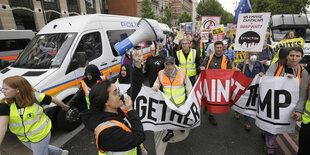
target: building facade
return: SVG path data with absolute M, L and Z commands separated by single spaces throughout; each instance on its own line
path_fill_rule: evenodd
M 118 15 L 133 16 L 137 16 L 137 1 L 140 1 L 138 0 L 108 0 L 109 12 L 107 13 L 112 14 Z
M 155 14 L 159 17 L 164 17 L 165 15 L 164 10 L 167 5 L 169 8 L 169 0 L 150 0 L 152 7 L 153 10 Z M 142 4 L 142 0 L 137 0 L 137 4 L 136 2 L 137 8 L 137 14 L 136 16 L 140 17 L 142 13 L 141 13 L 140 9 L 141 11 Z
M 35 31 L 39 31 L 44 25 L 53 20 L 62 17 L 78 15 L 82 15 L 100 13 L 108 13 L 108 6 L 107 0 L 0 0 L 0 29 L 4 29 L 8 30 L 11 29 L 15 29 L 19 30 L 26 29 Z
M 193 8 L 193 4 L 192 0 L 170 0 L 169 6 L 172 10 L 173 13 L 175 17 L 172 23 L 174 24 L 172 25 L 178 25 L 178 22 L 179 16 L 180 18 L 184 11 L 185 12 L 186 12 L 190 14 L 191 16 L 192 14 Z

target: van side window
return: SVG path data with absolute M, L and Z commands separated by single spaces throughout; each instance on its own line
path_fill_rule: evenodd
M 107 31 L 107 35 L 109 39 L 109 41 L 111 48 L 112 51 L 114 56 L 119 56 L 117 51 L 114 49 L 114 45 L 119 42 L 123 40 L 129 36 L 134 32 L 136 31 L 133 29 L 129 29 L 131 30 L 111 30 Z
M 75 53 L 80 52 L 85 52 L 87 57 L 87 59 L 89 62 L 97 58 L 102 55 L 102 45 L 101 36 L 99 32 L 94 32 L 86 34 L 81 38 L 81 39 L 79 43 L 75 52 Z
M 13 39 L 11 40 L 0 40 L 0 52 L 8 51 L 17 50 L 23 50 L 27 45 L 30 41 L 30 39 Z

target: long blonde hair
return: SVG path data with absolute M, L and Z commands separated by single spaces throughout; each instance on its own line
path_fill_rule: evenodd
M 8 104 L 12 104 L 14 102 L 14 98 L 15 98 L 19 107 L 24 107 L 31 106 L 35 101 L 34 90 L 30 84 L 26 79 L 21 76 L 10 76 L 12 77 L 7 77 L 7 78 L 3 80 L 3 83 L 14 89 L 18 89 L 19 91 L 19 92 L 15 97 L 11 98 L 6 98 L 6 97 L 1 100 L 1 103 L 4 103 L 5 100 Z

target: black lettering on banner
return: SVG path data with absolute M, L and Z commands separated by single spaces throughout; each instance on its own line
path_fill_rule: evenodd
M 138 96 L 135 101 L 136 101 L 136 107 L 135 109 L 138 115 L 142 120 L 146 115 L 146 110 L 147 106 L 142 106 L 142 105 L 140 106 L 140 104 L 141 100 L 143 104 L 147 104 L 147 100 L 145 96 Z M 140 108 L 141 106 L 141 111 L 140 113 Z
M 188 123 L 189 121 L 189 119 L 188 118 L 191 113 L 189 110 L 188 112 L 184 117 L 183 125 L 187 125 L 189 126 L 192 125 Z
M 297 41 L 297 45 L 300 47 L 302 47 L 302 45 L 301 41 Z
M 249 107 L 249 106 L 251 102 L 251 106 L 255 106 L 255 102 L 257 97 L 258 97 L 257 91 L 258 91 L 259 84 L 254 84 L 256 85 L 253 85 L 247 88 L 250 90 L 250 94 L 246 104 L 246 105 L 244 106 Z
M 152 112 L 155 112 L 156 110 L 157 109 L 153 108 L 153 103 L 158 103 L 158 101 L 157 100 L 153 98 L 149 98 L 148 114 L 148 119 L 155 121 L 157 121 L 157 119 L 153 117 L 152 116 Z
M 261 111 L 265 111 L 264 110 L 267 105 L 267 117 L 271 118 L 271 99 L 272 91 L 270 88 L 267 92 L 267 93 L 263 101 L 264 102 L 260 102 L 259 107 L 261 110 Z
M 294 43 L 292 42 L 287 43 L 290 44 L 286 47 L 291 47 L 296 44 L 295 43 L 294 41 Z M 292 44 L 293 44 L 294 45 L 292 45 Z
M 279 119 L 279 108 L 284 108 L 288 107 L 291 103 L 291 94 L 286 90 L 275 90 L 274 99 L 275 99 L 274 104 L 275 105 L 274 112 L 275 118 L 273 119 Z M 284 95 L 285 99 L 286 100 L 282 103 L 280 103 L 280 95 Z
M 171 113 L 170 117 L 170 121 L 174 121 L 175 114 L 178 118 L 177 121 L 177 123 L 181 123 L 182 119 L 183 116 L 180 114 L 172 110 Z
M 158 103 L 162 105 L 163 105 L 162 112 L 162 117 L 161 121 L 165 121 L 166 118 L 167 106 L 165 102 L 166 101 L 162 101 L 162 100 Z
M 195 103 L 193 102 L 190 108 L 190 110 L 194 117 L 195 121 L 193 122 L 197 122 L 198 120 L 199 118 L 200 120 L 200 115 L 198 110 L 199 110 Z

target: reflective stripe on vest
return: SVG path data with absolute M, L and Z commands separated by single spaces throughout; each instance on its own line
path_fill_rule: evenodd
M 126 151 L 118 152 L 106 151 L 106 152 L 100 148 L 99 149 L 98 140 L 99 136 L 102 131 L 106 129 L 114 126 L 118 126 L 122 128 L 124 130 L 128 132 L 132 132 L 129 128 L 122 123 L 118 121 L 114 120 L 110 120 L 102 123 L 97 126 L 94 131 L 95 134 L 96 144 L 99 151 L 98 154 L 100 155 L 111 154 L 115 155 L 114 154 L 132 155 L 136 155 L 137 153 L 137 147 L 134 148 L 130 150 Z
M 225 55 L 221 55 L 223 56 L 222 59 L 221 65 L 221 69 L 227 69 L 227 60 Z M 208 64 L 207 65 L 208 70 L 209 68 L 210 62 L 212 61 L 214 54 L 212 54 L 209 58 Z
M 196 55 L 196 50 L 190 49 L 190 51 L 186 60 L 182 50 L 177 51 L 177 57 L 179 61 L 179 67 L 184 68 L 186 70 L 186 74 L 190 77 L 195 76 L 196 74 L 196 65 L 195 61 Z
M 174 103 L 176 104 L 180 104 L 184 102 L 186 97 L 185 90 L 185 82 L 186 74 L 184 70 L 183 69 L 179 69 L 177 74 L 172 83 L 167 75 L 163 73 L 163 70 L 160 71 L 158 77 L 159 75 L 159 80 L 163 87 L 163 92 L 165 96 L 169 99 L 173 98 Z
M 302 121 L 304 124 L 308 124 L 310 121 L 310 101 L 308 100 L 307 100 L 304 112 L 302 115 Z
M 203 49 L 203 41 L 200 41 L 200 57 L 202 57 L 202 53 L 204 52 Z M 193 42 L 191 42 L 190 45 L 191 48 L 193 43 Z
M 298 71 L 297 72 L 297 76 L 299 79 L 299 84 L 301 84 L 301 75 L 302 71 L 304 68 L 303 66 L 301 69 L 300 65 L 297 65 Z M 280 76 L 281 73 L 283 69 L 284 65 L 282 64 L 278 69 L 278 64 L 277 64 L 275 76 Z
M 85 94 L 85 98 L 87 105 L 88 111 L 90 108 L 90 104 L 89 95 L 91 88 L 87 86 L 87 85 L 82 79 L 81 84 L 81 85 Z M 101 80 L 97 80 L 96 83 L 99 83 L 100 81 Z M 103 78 L 105 79 L 105 75 Z
M 87 104 L 87 108 L 90 109 L 90 104 L 89 95 L 91 88 L 88 87 L 86 83 L 82 80 L 81 83 L 81 85 L 85 94 L 85 99 Z
M 22 119 L 18 110 L 15 102 L 13 102 L 10 106 L 10 110 L 9 127 L 10 131 L 16 135 L 21 141 L 26 142 L 30 141 L 35 143 L 40 141 L 48 135 L 51 129 L 51 122 L 47 115 L 43 112 L 43 107 L 39 106 L 38 103 L 35 103 L 30 106 L 25 107 Z M 40 93 L 35 93 L 35 95 L 36 101 L 40 102 L 44 99 L 45 95 L 46 94 Z

